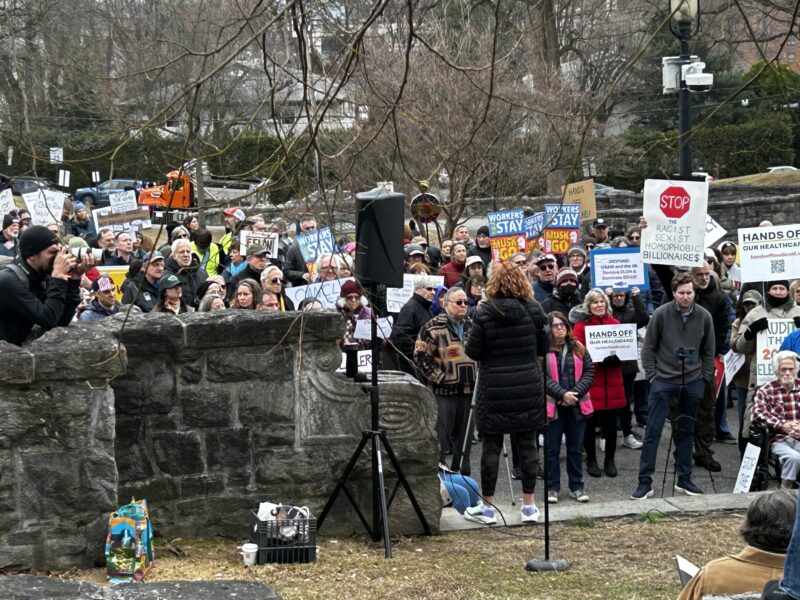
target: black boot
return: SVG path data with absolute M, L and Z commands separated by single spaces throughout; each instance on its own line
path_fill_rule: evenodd
M 609 477 L 613 478 L 617 476 L 618 472 L 613 458 L 609 459 L 606 459 L 604 465 L 605 474 Z
M 597 478 L 601 477 L 602 473 L 597 463 L 596 459 L 592 458 L 587 459 L 587 472 L 589 476 Z

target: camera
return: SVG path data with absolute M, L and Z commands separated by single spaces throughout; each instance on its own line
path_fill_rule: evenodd
M 714 79 L 713 74 L 704 72 L 705 66 L 705 62 L 694 62 L 689 64 L 681 66 L 681 76 L 688 89 L 693 92 L 702 92 L 709 91 L 713 85 Z
M 80 247 L 76 248 L 69 248 L 69 251 L 79 262 L 82 261 L 84 256 L 91 256 L 94 258 L 95 262 L 100 263 L 102 260 L 104 251 L 100 249 L 84 247 Z

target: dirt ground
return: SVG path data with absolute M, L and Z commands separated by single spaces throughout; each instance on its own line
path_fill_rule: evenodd
M 551 529 L 551 557 L 569 559 L 573 565 L 567 572 L 534 574 L 523 570 L 527 559 L 543 555 L 543 529 L 542 525 L 451 533 L 434 537 L 394 538 L 394 559 L 383 559 L 383 546 L 362 538 L 324 538 L 319 541 L 317 562 L 306 564 L 243 567 L 234 541 L 218 539 L 177 539 L 157 545 L 156 567 L 148 574 L 148 581 L 184 579 L 234 579 L 257 580 L 269 585 L 286 599 L 327 598 L 421 598 L 432 599 L 515 598 L 562 599 L 586 598 L 638 600 L 675 599 L 679 591 L 675 559 L 677 552 L 699 565 L 717 557 L 737 551 L 743 545 L 737 533 L 743 516 L 735 514 L 675 518 L 653 513 L 633 518 L 600 521 L 580 520 L 554 525 Z M 62 577 L 105 583 L 105 571 L 99 569 L 53 574 Z

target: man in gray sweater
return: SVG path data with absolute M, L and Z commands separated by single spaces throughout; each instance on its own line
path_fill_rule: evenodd
M 691 480 L 692 462 L 692 446 L 696 416 L 706 382 L 712 381 L 714 374 L 714 332 L 712 318 L 709 312 L 695 302 L 695 294 L 691 276 L 687 273 L 678 273 L 671 282 L 674 300 L 658 308 L 654 313 L 648 326 L 642 353 L 642 362 L 646 377 L 650 382 L 648 424 L 640 459 L 639 485 L 630 497 L 636 501 L 653 496 L 652 484 L 658 448 L 665 420 L 671 405 L 676 408 L 677 418 L 673 423 L 676 451 L 677 491 L 690 495 L 698 495 L 703 493 Z M 682 386 L 687 393 L 681 397 Z

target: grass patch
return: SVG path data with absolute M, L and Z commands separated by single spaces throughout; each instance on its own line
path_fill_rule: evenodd
M 594 528 L 597 522 L 595 518 L 583 516 L 576 516 L 568 521 L 568 526 L 578 528 Z
M 532 526 L 464 531 L 433 537 L 399 537 L 394 539 L 394 560 L 384 560 L 382 543 L 374 544 L 365 538 L 321 538 L 316 563 L 292 565 L 267 565 L 245 570 L 235 549 L 240 542 L 215 539 L 191 540 L 181 538 L 170 542 L 185 553 L 184 559 L 162 550 L 147 581 L 186 579 L 242 579 L 266 583 L 286 599 L 343 598 L 350 600 L 379 598 L 440 600 L 519 598 L 543 600 L 572 600 L 577 597 L 604 600 L 673 600 L 680 593 L 673 558 L 678 552 L 699 565 L 743 547 L 737 531 L 742 519 L 736 515 L 668 518 L 659 528 L 633 518 L 614 520 L 575 520 L 551 525 L 551 557 L 571 560 L 573 568 L 563 573 L 528 573 L 523 568 L 528 559 L 543 555 L 543 526 Z M 58 574 L 62 577 L 105 583 L 105 570 L 97 569 Z
M 658 510 L 651 510 L 644 513 L 642 513 L 638 516 L 638 520 L 643 523 L 656 524 L 661 522 L 668 517 L 662 512 Z

